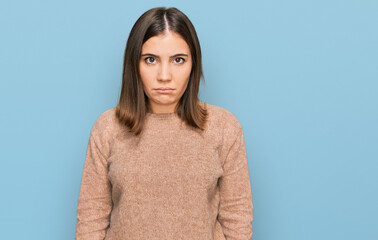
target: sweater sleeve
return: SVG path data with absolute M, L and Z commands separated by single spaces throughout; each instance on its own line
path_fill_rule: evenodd
M 106 140 L 105 128 L 102 123 L 101 118 L 99 118 L 94 125 L 90 134 L 84 166 L 78 202 L 75 240 L 104 240 L 110 221 L 109 217 L 112 208 L 111 191 L 111 185 L 108 179 L 108 172 L 107 157 L 109 150 L 109 146 Z
M 247 160 L 246 150 L 243 131 L 240 124 L 238 124 L 240 128 L 228 130 L 229 134 L 225 134 L 227 144 L 226 153 L 226 157 L 223 165 L 224 175 L 219 179 L 220 189 L 220 203 L 218 215 L 218 219 L 222 227 L 223 232 L 227 240 L 251 240 L 252 236 L 252 231 L 253 209 L 251 187 L 250 179 Z

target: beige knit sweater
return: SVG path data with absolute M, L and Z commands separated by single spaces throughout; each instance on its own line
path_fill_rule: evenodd
M 239 240 L 250 240 L 252 236 L 253 207 L 249 172 L 243 131 L 240 122 L 229 110 L 200 101 L 208 110 L 209 116 L 204 133 L 187 125 L 174 113 L 148 113 L 142 133 L 137 137 L 127 132 L 126 128 L 119 124 L 115 116 L 115 107 L 102 113 L 93 125 L 90 135 L 81 183 L 77 212 L 76 239 L 81 240 Z

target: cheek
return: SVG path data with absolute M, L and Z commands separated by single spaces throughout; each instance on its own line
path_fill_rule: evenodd
M 178 81 L 183 92 L 187 88 L 187 84 L 188 84 L 191 71 L 191 68 L 187 69 L 182 69 L 179 74 L 180 78 L 179 76 L 179 81 Z
M 139 69 L 140 76 L 143 84 L 146 87 L 148 87 L 150 83 L 152 78 L 152 74 L 151 70 L 144 68 L 146 67 L 140 66 Z
M 189 75 L 188 76 L 188 71 L 186 69 L 178 68 L 179 69 L 174 69 L 172 72 L 172 77 L 178 82 L 176 83 L 181 83 L 187 79 Z
M 192 68 L 191 65 L 188 65 L 188 66 L 180 70 L 180 78 L 183 80 L 187 80 L 189 79 Z
M 186 70 L 186 75 L 185 73 L 186 77 L 186 84 L 189 80 L 192 69 L 192 67 L 191 67 Z

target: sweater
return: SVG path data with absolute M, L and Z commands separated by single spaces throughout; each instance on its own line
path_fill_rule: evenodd
M 250 240 L 252 236 L 253 205 L 249 170 L 242 126 L 234 114 L 224 108 L 199 101 L 208 110 L 208 117 L 204 131 L 188 125 L 175 113 L 147 113 L 142 132 L 138 137 L 129 132 L 126 127 L 120 124 L 115 115 L 115 107 L 104 111 L 95 122 L 90 133 L 77 206 L 76 240 L 238 240 Z

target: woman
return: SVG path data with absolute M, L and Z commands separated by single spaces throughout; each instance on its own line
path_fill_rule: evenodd
M 78 202 L 77 217 L 76 239 L 139 240 L 161 240 L 196 239 L 201 240 L 252 239 L 252 202 L 251 187 L 243 132 L 241 124 L 231 112 L 223 108 L 203 102 L 198 99 L 198 92 L 202 69 L 200 45 L 194 28 L 188 17 L 176 8 L 154 8 L 144 13 L 137 21 L 130 32 L 125 51 L 122 87 L 119 102 L 117 106 L 102 113 L 93 125 L 90 135 Z

